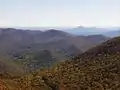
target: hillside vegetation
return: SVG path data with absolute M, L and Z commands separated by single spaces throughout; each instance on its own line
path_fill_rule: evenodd
M 21 30 L 11 29 L 7 28 L 9 29 L 4 29 L 0 30 L 0 88 L 6 88 L 2 90 L 115 90 L 120 89 L 120 73 L 119 75 L 120 69 L 120 37 L 117 37 L 110 40 L 107 39 L 110 39 L 101 35 L 79 36 L 73 36 L 69 34 L 60 31 L 52 30 L 43 32 L 39 31 L 25 31 Z M 99 44 L 103 42 L 106 42 L 104 43 L 100 45 Z M 104 41 L 108 40 L 107 42 Z
M 120 37 L 116 37 L 90 50 L 75 58 L 74 57 L 72 61 L 67 61 L 60 64 L 48 70 L 44 70 L 34 74 L 31 76 L 25 78 L 29 78 L 29 80 L 24 79 L 26 82 L 31 81 L 25 86 L 20 87 L 24 90 L 26 88 L 27 88 L 26 90 L 30 90 L 31 88 L 34 90 L 120 90 Z M 28 88 L 29 86 L 29 89 Z
M 21 72 L 21 71 L 25 72 L 30 71 L 34 71 L 44 67 L 46 68 L 50 67 L 56 63 L 67 60 L 71 59 L 71 57 L 76 56 L 95 46 L 100 44 L 100 43 L 104 42 L 110 38 L 100 35 L 82 36 L 76 36 L 70 35 L 70 34 L 59 30 L 55 30 L 41 31 L 23 30 L 11 28 L 0 28 L 0 66 L 1 66 L 0 70 L 9 72 L 11 71 L 17 72 Z M 14 71 L 14 68 L 16 68 L 16 70 Z M 3 68 L 4 66 L 4 70 Z

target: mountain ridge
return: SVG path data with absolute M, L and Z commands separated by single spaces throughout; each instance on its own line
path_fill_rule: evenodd
M 4 56 L 8 58 L 8 62 L 12 62 L 12 65 L 16 67 L 16 65 L 17 65 L 24 68 L 21 69 L 23 69 L 27 68 L 23 66 L 27 65 L 25 66 L 33 66 L 33 70 L 35 65 L 36 66 L 39 67 L 35 69 L 40 69 L 43 63 L 45 67 L 45 62 L 47 67 L 50 62 L 50 65 L 54 64 L 54 63 L 50 61 L 52 57 L 53 58 L 55 59 L 55 62 L 59 62 L 67 60 L 74 56 L 76 56 L 95 46 L 99 45 L 100 43 L 104 42 L 110 38 L 105 37 L 101 35 L 83 36 L 75 36 L 65 32 L 57 30 L 51 30 L 43 32 L 39 31 L 20 30 L 16 29 L 9 28 L 5 29 L 0 29 L 0 56 Z M 41 55 L 44 53 L 44 50 L 48 50 L 49 53 L 46 53 L 43 58 Z M 35 58 L 40 55 L 42 57 L 36 58 L 38 59 L 33 59 L 33 57 Z M 50 57 L 46 59 L 45 55 Z M 2 57 L 0 57 L 1 61 L 3 61 Z M 7 65 L 7 61 L 6 64 L 3 65 Z M 10 63 L 8 64 L 12 67 L 10 64 Z M 10 69 L 6 67 L 8 70 Z M 36 62 L 33 61 L 35 60 Z M 32 63 L 33 62 L 35 63 Z M 28 65 L 29 64 L 31 65 Z

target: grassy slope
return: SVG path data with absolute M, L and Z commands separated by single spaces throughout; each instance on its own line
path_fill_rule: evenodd
M 18 65 L 11 60 L 6 57 L 0 56 L 0 73 L 7 73 L 15 75 L 19 75 L 19 74 L 23 73 L 23 71 L 22 67 Z

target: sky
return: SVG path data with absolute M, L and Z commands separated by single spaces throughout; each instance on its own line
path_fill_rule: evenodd
M 120 26 L 120 0 L 0 0 L 0 27 L 70 27 L 81 26 L 94 27 L 116 27 Z

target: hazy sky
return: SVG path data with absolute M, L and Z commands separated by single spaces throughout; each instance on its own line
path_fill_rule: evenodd
M 12 26 L 16 27 L 27 26 L 31 26 L 48 27 L 52 27 L 63 26 L 61 27 L 68 26 L 80 26 L 78 25 L 87 26 L 97 26 L 101 27 L 116 26 L 120 26 L 120 0 L 0 0 L 0 26 L 8 26 L 12 27 Z

